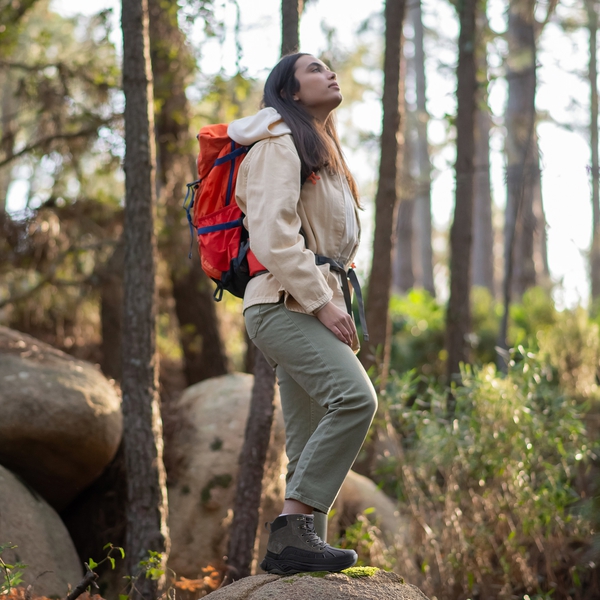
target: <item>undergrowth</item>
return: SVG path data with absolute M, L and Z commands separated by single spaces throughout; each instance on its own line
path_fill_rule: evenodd
M 522 347 L 513 350 L 506 374 L 498 372 L 493 364 L 462 370 L 462 386 L 451 389 L 456 408 L 449 414 L 448 389 L 414 371 L 395 377 L 382 398 L 386 423 L 380 423 L 380 429 L 392 432 L 387 442 L 396 449 L 379 457 L 376 479 L 387 494 L 396 496 L 405 519 L 410 522 L 410 535 L 393 546 L 384 546 L 376 525 L 365 514 L 345 535 L 358 549 L 361 564 L 372 564 L 397 571 L 435 600 L 493 599 L 590 599 L 600 597 L 594 570 L 599 558 L 595 535 L 598 512 L 593 505 L 599 450 L 597 440 L 586 428 L 589 411 L 597 405 L 598 390 L 590 360 L 598 364 L 598 328 L 590 335 L 579 315 L 563 316 L 561 326 L 539 336 L 535 354 Z

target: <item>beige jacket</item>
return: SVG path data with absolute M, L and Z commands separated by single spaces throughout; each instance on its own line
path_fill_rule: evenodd
M 250 246 L 256 257 L 269 272 L 252 279 L 246 289 L 243 308 L 262 303 L 276 303 L 284 296 L 285 305 L 289 310 L 311 314 L 331 300 L 341 309 L 346 310 L 339 275 L 329 270 L 329 265 L 315 265 L 315 253 L 336 259 L 345 232 L 346 222 L 343 176 L 321 172 L 316 183 L 307 182 L 301 187 L 301 163 L 288 128 L 274 109 L 266 107 L 256 115 L 231 123 L 228 132 L 231 138 L 244 145 L 254 144 L 240 167 L 236 189 L 236 201 L 246 216 L 244 223 L 249 232 Z M 358 250 L 358 237 L 349 260 L 349 264 Z M 301 228 L 306 236 L 306 240 L 300 233 Z

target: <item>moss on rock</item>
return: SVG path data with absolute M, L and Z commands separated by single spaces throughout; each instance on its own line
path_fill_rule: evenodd
M 380 569 L 376 567 L 368 566 L 358 566 L 356 567 L 351 567 L 342 571 L 341 572 L 349 577 L 353 578 L 370 577 L 374 576 Z

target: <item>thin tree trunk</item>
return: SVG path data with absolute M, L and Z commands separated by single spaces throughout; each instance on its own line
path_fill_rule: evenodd
M 262 490 L 261 484 L 263 477 L 274 413 L 274 385 L 273 370 L 261 352 L 257 350 L 254 371 L 255 381 L 252 392 L 249 414 L 246 426 L 244 443 L 239 459 L 239 467 L 233 519 L 230 528 L 230 537 L 228 551 L 228 564 L 232 580 L 248 576 L 255 570 L 257 543 L 257 531 L 260 518 L 260 506 Z
M 477 109 L 475 123 L 475 150 L 474 167 L 475 171 L 474 182 L 473 243 L 472 253 L 473 269 L 473 285 L 487 288 L 494 296 L 494 261 L 493 254 L 494 236 L 492 220 L 492 203 L 490 177 L 489 148 L 491 121 L 491 116 L 487 109 L 487 102 L 482 98 Z
M 490 132 L 492 123 L 490 111 L 488 105 L 488 83 L 487 40 L 488 22 L 486 13 L 484 8 L 477 15 L 477 30 L 476 63 L 479 82 L 475 120 L 474 192 L 473 237 L 472 257 L 473 271 L 472 283 L 476 286 L 485 287 L 494 295 L 494 235 L 492 219 L 492 201 L 490 171 Z
M 417 137 L 416 152 L 419 173 L 415 197 L 415 235 L 418 246 L 418 251 L 419 275 L 418 280 L 425 290 L 435 297 L 435 290 L 433 268 L 431 195 L 431 164 L 427 131 L 429 116 L 426 105 L 426 88 L 424 38 L 421 1 L 417 0 L 410 11 L 414 34 L 414 63 L 416 86 L 417 117 L 416 122 Z
M 3 156 L 7 158 L 13 155 L 16 135 L 16 125 L 15 118 L 17 111 L 13 87 L 9 70 L 5 70 L 0 76 L 0 83 L 2 86 L 2 94 L 0 104 L 0 150 Z M 10 163 L 0 168 L 0 213 L 6 213 L 6 206 L 7 194 L 12 178 L 12 173 L 13 165 Z
M 537 133 L 535 135 L 535 143 L 533 149 L 534 157 L 533 161 L 534 165 L 533 173 L 534 179 L 532 186 L 532 210 L 534 222 L 533 241 L 533 257 L 536 275 L 536 285 L 542 285 L 549 289 L 551 285 L 547 249 L 547 238 L 545 212 L 543 206 L 541 179 L 539 143 Z
M 600 297 L 600 184 L 598 124 L 598 89 L 597 80 L 598 76 L 597 63 L 597 55 L 598 5 L 597 0 L 586 0 L 586 8 L 588 16 L 589 42 L 590 57 L 589 61 L 590 101 L 590 129 L 591 163 L 590 171 L 592 195 L 592 241 L 590 265 L 591 269 L 591 297 L 592 303 L 596 303 Z
M 410 111 L 404 94 L 404 111 L 405 117 L 403 125 L 404 135 L 404 145 L 402 153 L 402 167 L 400 177 L 400 199 L 397 214 L 396 236 L 394 247 L 394 259 L 392 263 L 392 288 L 394 292 L 404 293 L 413 288 L 418 281 L 414 274 L 420 273 L 420 266 L 417 246 L 419 242 L 415 230 L 415 180 L 413 176 L 412 169 L 414 158 L 415 143 L 413 138 L 416 133 L 415 128 L 416 114 Z M 414 60 L 403 55 L 406 76 L 414 71 Z
M 530 285 L 535 285 L 535 266 L 533 260 L 533 239 L 526 240 L 526 232 L 532 231 L 531 223 L 533 219 L 532 171 L 540 169 L 535 161 L 538 156 L 533 150 L 537 140 L 535 132 L 536 54 L 533 0 L 511 0 L 509 7 L 508 28 L 509 57 L 507 63 L 508 95 L 506 112 L 507 202 L 505 212 L 504 245 L 504 273 L 502 294 L 504 307 L 497 346 L 500 350 L 497 359 L 497 366 L 502 369 L 506 368 L 504 352 L 507 348 L 508 313 L 513 294 L 521 295 Z
M 407 166 L 404 164 L 402 180 L 402 197 L 398 207 L 395 252 L 395 257 L 393 264 L 392 285 L 395 292 L 404 293 L 415 287 L 415 276 L 413 270 L 414 255 L 413 248 L 415 244 L 413 233 L 415 201 L 410 195 L 409 189 L 414 188 L 411 175 L 407 171 Z M 410 145 L 405 136 L 405 157 Z
M 155 205 L 154 167 L 155 163 L 153 105 L 153 94 L 149 50 L 147 0 L 122 0 L 123 57 L 123 86 L 125 97 L 125 173 L 126 177 L 124 318 L 123 335 L 123 381 L 124 445 L 127 476 L 127 550 L 128 572 L 137 577 L 131 597 L 152 600 L 158 597 L 159 582 L 140 574 L 140 563 L 151 550 L 162 554 L 162 565 L 166 565 L 169 549 L 167 518 L 166 480 L 162 456 L 162 425 L 159 408 L 157 355 L 156 348 L 156 241 L 154 233 Z
M 449 380 L 454 379 L 460 372 L 460 362 L 469 362 L 469 348 L 467 339 L 471 326 L 470 300 L 473 197 L 474 121 L 477 87 L 475 58 L 474 53 L 476 42 L 476 0 L 465 0 L 459 4 L 460 33 L 459 38 L 459 54 L 457 72 L 457 99 L 458 103 L 457 120 L 456 198 L 453 224 L 450 235 L 450 297 L 448 303 L 446 326 L 447 374 Z
M 300 47 L 299 36 L 300 19 L 303 11 L 304 0 L 282 0 L 281 6 L 282 24 L 282 33 L 281 56 L 293 53 L 298 52 Z
M 202 271 L 196 251 L 193 248 L 193 260 L 187 260 L 189 249 L 188 227 L 181 204 L 185 184 L 193 179 L 193 163 L 190 159 L 195 149 L 189 144 L 193 137 L 190 131 L 190 106 L 184 90 L 194 69 L 194 62 L 177 21 L 178 4 L 175 0 L 149 0 L 150 45 L 155 95 L 159 109 L 156 113 L 156 130 L 158 161 L 159 204 L 164 210 L 164 224 L 160 240 L 160 251 L 168 262 L 176 313 L 179 323 L 179 335 L 184 357 L 184 370 L 187 384 L 191 385 L 208 378 L 228 373 L 227 357 L 219 329 L 219 321 L 213 298 L 213 284 Z
M 403 108 L 403 80 L 401 76 L 402 32 L 405 8 L 405 0 L 386 0 L 385 9 L 385 46 L 384 65 L 383 114 L 379 179 L 375 202 L 375 227 L 373 247 L 373 255 L 367 299 L 366 316 L 369 327 L 370 340 L 361 353 L 361 361 L 367 370 L 376 364 L 380 376 L 381 386 L 385 385 L 389 363 L 391 322 L 388 309 L 391 287 L 391 265 L 399 196 L 399 179 L 402 156 L 401 112 Z
M 534 286 L 537 282 L 534 259 L 534 243 L 533 238 L 536 226 L 533 210 L 534 185 L 539 167 L 534 146 L 537 142 L 535 131 L 536 55 L 534 8 L 533 0 L 511 0 L 509 7 L 508 30 L 509 56 L 507 62 L 508 96 L 506 114 L 507 196 L 505 239 L 505 263 L 509 262 L 512 252 L 512 278 L 508 283 L 512 293 L 520 297 L 528 287 Z

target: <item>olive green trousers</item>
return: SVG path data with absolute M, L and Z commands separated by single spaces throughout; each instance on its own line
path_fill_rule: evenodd
M 366 372 L 350 347 L 342 342 L 314 316 L 290 311 L 281 304 L 262 304 L 249 307 L 244 314 L 248 335 L 276 370 L 286 431 L 286 452 L 289 460 L 286 482 L 286 499 L 298 500 L 325 514 L 329 511 L 363 443 L 377 407 L 376 393 Z

